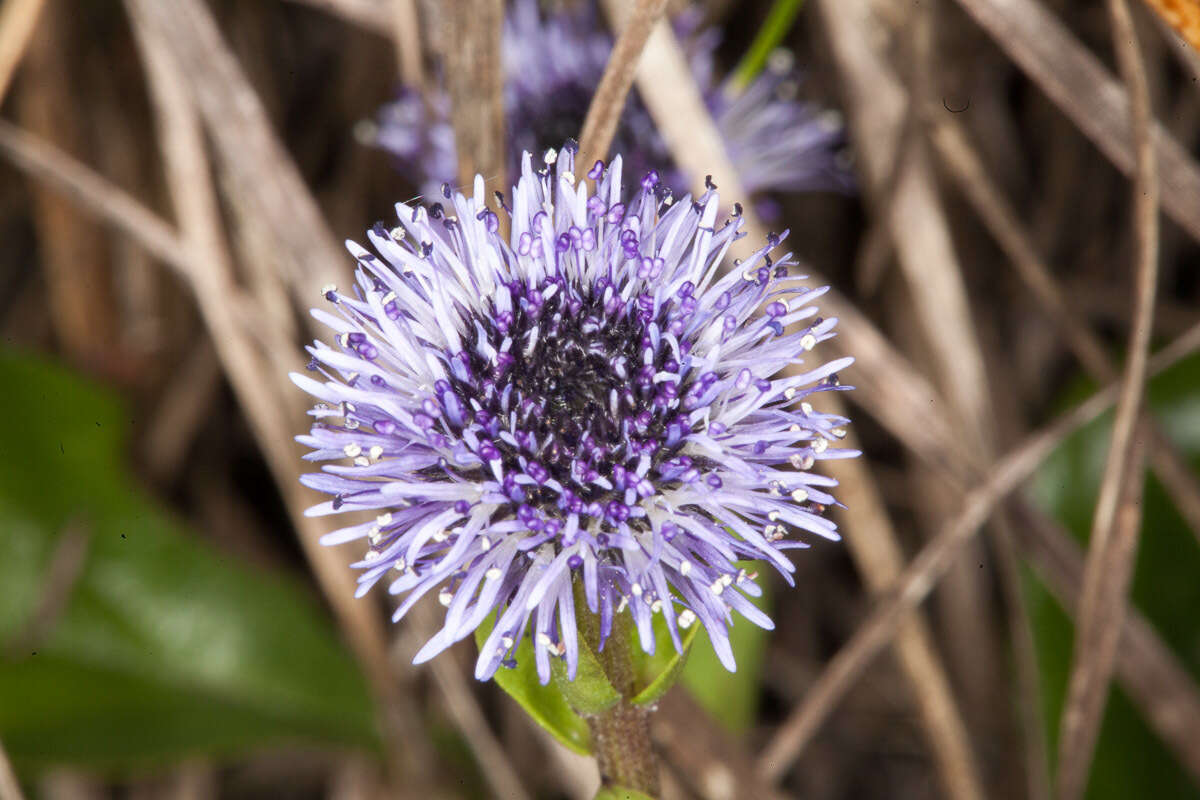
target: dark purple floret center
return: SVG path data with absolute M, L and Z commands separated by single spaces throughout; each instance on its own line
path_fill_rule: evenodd
M 494 304 L 489 312 L 467 320 L 463 328 L 485 338 L 488 347 L 467 346 L 468 380 L 452 379 L 453 391 L 471 410 L 463 427 L 478 423 L 489 437 L 477 451 L 485 463 L 498 457 L 506 475 L 528 475 L 534 482 L 523 487 L 524 503 L 544 507 L 557 504 L 567 511 L 580 512 L 597 502 L 633 500 L 628 491 L 645 498 L 663 483 L 658 466 L 676 456 L 690 428 L 679 400 L 695 381 L 684 371 L 661 335 L 681 313 L 677 304 L 665 303 L 655 312 L 648 296 L 626 301 L 602 278 L 595 286 L 579 287 L 555 276 L 534 289 L 521 284 L 508 286 L 513 312 L 498 312 Z M 550 478 L 568 489 L 566 494 L 544 486 Z M 500 356 L 489 360 L 480 350 L 497 350 Z M 595 481 L 607 478 L 612 488 Z

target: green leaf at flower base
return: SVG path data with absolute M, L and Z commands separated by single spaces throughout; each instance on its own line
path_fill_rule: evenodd
M 1129 600 L 1149 621 L 1192 678 L 1200 681 L 1200 619 L 1195 610 L 1200 607 L 1200 547 L 1159 481 L 1149 474 L 1142 504 L 1143 520 Z M 1152 731 L 1116 680 L 1102 720 L 1086 794 L 1088 800 L 1115 800 L 1128 797 L 1193 798 L 1197 792 L 1188 774 Z M 1112 412 L 1065 439 L 1039 470 L 1033 488 L 1034 499 L 1072 532 L 1082 546 L 1088 537 L 1111 434 Z M 1072 621 L 1045 586 L 1030 571 L 1024 585 L 1036 644 L 1042 702 L 1051 761 L 1055 760 L 1059 721 L 1065 701 L 1074 637 Z M 1200 357 L 1191 357 L 1150 381 L 1146 400 L 1156 419 L 1195 472 L 1200 465 Z M 1081 381 L 1063 400 L 1068 405 L 1089 395 L 1093 387 Z
M 114 774 L 188 756 L 218 756 L 287 743 L 334 744 L 377 748 L 376 720 L 364 680 L 311 593 L 286 577 L 247 566 L 200 541 L 141 491 L 123 466 L 123 434 L 136 423 L 111 394 L 45 361 L 0 351 L 0 372 L 4 377 L 0 414 L 8 423 L 0 431 L 0 738 L 20 770 L 60 763 L 82 764 Z
M 494 677 L 495 682 L 521 706 L 533 719 L 569 749 L 584 755 L 592 754 L 590 733 L 587 723 L 571 706 L 555 681 L 543 686 L 539 681 L 531 639 L 526 635 L 515 651 L 516 666 L 512 668 L 500 667 Z M 476 629 L 475 638 L 477 646 L 482 648 L 495 623 L 493 614 Z
M 560 690 L 568 703 L 575 711 L 584 716 L 600 714 L 616 705 L 621 700 L 621 695 L 612 685 L 605 674 L 598 658 L 580 635 L 579 640 L 579 653 L 575 680 L 569 680 L 567 673 L 567 666 L 564 660 L 555 657 L 551 662 L 553 684 Z
M 639 678 L 640 689 L 630 701 L 637 705 L 649 705 L 655 703 L 675 684 L 682 672 L 687 661 L 694 640 L 701 625 L 697 621 L 681 636 L 682 651 L 678 652 L 674 649 L 665 622 L 660 615 L 655 615 L 653 619 L 656 642 L 656 652 L 652 655 L 645 654 L 635 643 L 633 647 L 635 665 Z
M 655 800 L 655 798 L 640 791 L 618 787 L 602 787 L 595 796 L 593 800 Z

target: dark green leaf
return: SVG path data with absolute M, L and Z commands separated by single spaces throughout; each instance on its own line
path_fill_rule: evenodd
M 586 721 L 571 708 L 556 682 L 545 685 L 540 684 L 537 673 L 533 649 L 530 639 L 527 635 L 515 650 L 516 666 L 512 668 L 502 667 L 496 672 L 494 680 L 506 692 L 538 723 L 571 750 L 586 755 L 591 754 L 590 732 Z M 477 628 L 475 636 L 477 646 L 482 648 L 494 625 L 494 615 Z
M 138 424 L 110 394 L 44 361 L 0 352 L 6 390 L 0 394 L 0 414 L 8 423 L 0 434 L 0 631 L 0 737 L 18 764 L 30 766 L 70 760 L 113 770 L 197 753 L 220 754 L 291 741 L 377 746 L 376 723 L 364 681 L 322 611 L 295 581 L 250 567 L 201 543 L 139 490 L 122 466 L 122 442 L 128 429 Z M 62 596 L 58 610 L 46 619 L 46 579 L 52 562 L 63 560 L 65 547 L 80 547 L 82 562 L 68 582 L 50 589 Z
M 1143 502 L 1143 523 L 1131 596 L 1133 604 L 1147 617 L 1193 676 L 1200 680 L 1200 620 L 1194 610 L 1200 607 L 1200 548 L 1159 483 L 1151 477 Z M 1194 797 L 1196 790 L 1120 689 L 1115 687 L 1106 709 L 1086 796 L 1091 800 L 1103 800 L 1139 796 L 1162 798 Z M 1065 441 L 1040 470 L 1033 491 L 1038 502 L 1067 526 L 1081 543 L 1087 541 L 1113 420 L 1110 413 Z M 1026 583 L 1028 603 L 1036 639 L 1043 703 L 1051 748 L 1055 746 L 1071 660 L 1073 633 L 1071 621 L 1044 587 L 1030 574 Z M 1150 382 L 1149 403 L 1171 439 L 1181 448 L 1194 470 L 1200 465 L 1200 358 L 1191 358 Z M 1064 401 L 1076 402 L 1092 389 L 1081 382 Z

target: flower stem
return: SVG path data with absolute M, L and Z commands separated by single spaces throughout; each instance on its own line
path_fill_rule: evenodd
M 656 798 L 659 794 L 659 764 L 650 738 L 649 709 L 633 704 L 630 700 L 636 693 L 636 677 L 631 656 L 631 614 L 619 613 L 614 616 L 612 630 L 602 651 L 597 651 L 597 656 L 608 679 L 623 697 L 618 703 L 603 713 L 587 718 L 603 785 L 635 790 Z M 599 617 L 586 611 L 581 621 L 585 641 L 594 651 L 599 640 Z

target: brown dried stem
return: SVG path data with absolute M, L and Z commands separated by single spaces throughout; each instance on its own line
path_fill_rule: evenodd
M 46 0 L 6 0 L 0 11 L 0 103 L 4 99 L 16 69 L 30 42 L 38 19 Z
M 15 774 L 2 742 L 0 742 L 0 800 L 25 800 Z
M 896 582 L 888 597 L 877 602 L 874 609 L 851 639 L 829 663 L 810 689 L 804 703 L 780 727 L 758 762 L 761 771 L 774 779 L 783 774 L 811 739 L 837 702 L 884 646 L 890 641 L 904 615 L 922 601 L 998 503 L 1023 483 L 1066 436 L 1100 415 L 1116 401 L 1122 385 L 1109 385 L 999 459 L 983 481 L 968 493 L 959 513 L 945 525 L 935 539 L 925 546 Z M 1200 348 L 1200 325 L 1196 326 L 1150 360 L 1149 374 L 1155 375 Z
M 1105 67 L 1044 5 L 1033 0 L 956 0 L 996 42 L 1123 174 L 1131 175 L 1136 168 L 1136 147 L 1128 121 L 1130 117 L 1130 96 Z M 1187 151 L 1158 123 L 1153 123 L 1151 136 L 1160 172 L 1161 199 L 1165 212 L 1194 238 L 1200 241 L 1200 167 Z
M 451 119 L 454 129 L 459 187 L 470 196 L 476 175 L 481 175 L 488 184 L 502 191 L 507 188 L 505 171 L 507 160 L 503 98 L 503 65 L 501 61 L 501 34 L 503 18 L 502 0 L 464 0 L 444 5 L 441 10 L 442 33 L 437 38 L 446 73 L 446 84 L 451 103 Z
M 593 161 L 606 159 L 639 64 L 649 37 L 665 11 L 667 0 L 635 0 L 630 8 L 609 3 L 606 7 L 611 18 L 621 22 L 613 25 L 620 31 L 601 80 L 591 100 L 580 137 L 580 153 L 576 170 L 582 174 L 587 171 Z
M 1072 800 L 1083 795 L 1111 677 L 1140 528 L 1145 436 L 1137 436 L 1138 420 L 1142 409 L 1158 272 L 1158 174 L 1150 127 L 1152 119 L 1149 90 L 1132 17 L 1125 0 L 1110 0 L 1109 9 L 1117 58 L 1131 98 L 1131 126 L 1137 154 L 1133 196 L 1133 223 L 1136 244 L 1134 322 L 1110 446 L 1093 520 L 1076 631 L 1074 658 L 1060 730 L 1059 765 L 1056 786 L 1059 799 Z

